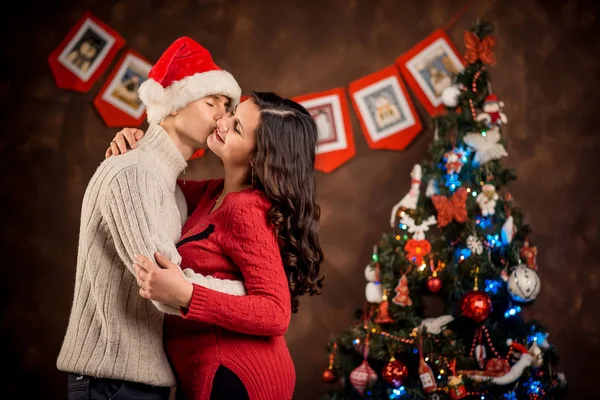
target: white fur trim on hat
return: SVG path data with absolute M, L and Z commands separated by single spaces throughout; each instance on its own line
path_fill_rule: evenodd
M 192 75 L 175 82 L 165 88 L 151 78 L 142 83 L 138 91 L 139 97 L 146 107 L 147 119 L 150 124 L 158 124 L 171 113 L 176 111 L 201 98 L 211 95 L 222 95 L 227 96 L 230 100 L 229 110 L 233 109 L 240 101 L 241 93 L 241 89 L 234 78 L 229 72 L 221 70 L 214 70 Z

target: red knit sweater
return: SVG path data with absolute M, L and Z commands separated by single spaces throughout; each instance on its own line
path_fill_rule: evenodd
M 292 398 L 295 382 L 295 369 L 283 335 L 288 327 L 291 315 L 291 302 L 288 284 L 274 231 L 265 218 L 271 204 L 264 195 L 253 189 L 227 194 L 218 210 L 210 212 L 223 187 L 223 180 L 180 183 L 192 214 L 183 228 L 183 235 L 177 247 L 182 257 L 182 268 L 191 268 L 196 272 L 222 279 L 243 279 L 247 296 L 236 296 L 217 292 L 195 284 L 189 310 L 182 312 L 182 318 L 170 315 L 165 318 L 165 346 L 177 377 L 179 386 L 188 400 L 209 400 L 214 374 L 221 364 L 234 372 L 244 384 L 251 400 L 287 400 Z

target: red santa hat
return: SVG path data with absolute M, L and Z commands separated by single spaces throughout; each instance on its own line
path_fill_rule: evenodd
M 493 94 L 489 94 L 484 100 L 485 103 L 497 102 L 499 101 L 497 95 Z
M 161 56 L 151 69 L 147 80 L 140 86 L 138 91 L 139 97 L 146 107 L 147 119 L 150 124 L 157 124 L 170 114 L 203 97 L 210 95 L 224 95 L 230 99 L 230 109 L 234 108 L 240 101 L 241 89 L 232 75 L 215 64 L 209 51 L 201 45 L 189 37 L 181 37 L 174 42 Z

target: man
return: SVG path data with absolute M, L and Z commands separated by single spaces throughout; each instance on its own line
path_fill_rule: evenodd
M 157 250 L 179 265 L 181 260 L 174 243 L 180 238 L 182 223 L 188 215 L 182 191 L 176 186 L 176 180 L 195 151 L 206 146 L 206 138 L 216 127 L 216 121 L 239 102 L 241 91 L 235 79 L 216 65 L 207 50 L 189 38 L 183 37 L 174 42 L 151 69 L 148 80 L 139 88 L 140 99 L 145 104 L 150 126 L 136 148 L 119 157 L 110 157 L 99 166 L 87 187 L 82 208 L 74 297 L 67 330 L 57 362 L 58 369 L 69 373 L 68 399 L 108 399 L 119 393 L 118 398 L 155 399 L 168 399 L 175 379 L 163 348 L 162 336 L 163 312 L 178 312 L 167 305 L 151 302 L 139 296 L 139 286 L 132 266 L 137 253 L 152 258 Z M 243 295 L 242 282 L 219 280 L 195 275 L 193 281 L 219 291 Z

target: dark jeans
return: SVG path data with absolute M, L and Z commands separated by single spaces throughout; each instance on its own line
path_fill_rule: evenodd
M 223 366 L 220 366 L 216 373 L 213 381 L 213 385 L 211 393 L 210 400 L 249 400 L 248 394 L 240 378 L 227 368 Z
M 155 387 L 139 383 L 101 378 L 96 378 L 69 373 L 68 378 L 68 400 L 169 400 L 170 392 L 170 387 Z

